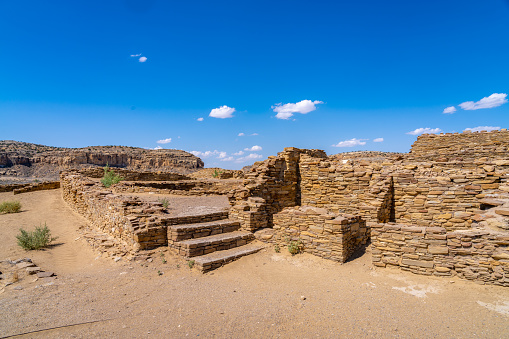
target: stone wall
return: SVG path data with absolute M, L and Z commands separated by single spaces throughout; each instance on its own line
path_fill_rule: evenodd
M 90 223 L 103 232 L 121 240 L 123 245 L 128 251 L 135 252 L 141 250 L 155 248 L 168 245 L 168 227 L 175 225 L 212 221 L 224 218 L 228 215 L 228 211 L 222 211 L 199 215 L 177 216 L 168 215 L 166 210 L 161 202 L 144 201 L 137 197 L 114 193 L 115 187 L 121 184 L 114 185 L 107 189 L 102 186 L 98 181 L 86 177 L 74 171 L 63 171 L 61 175 L 62 196 L 71 208 L 86 218 Z
M 167 194 L 191 196 L 220 195 L 226 195 L 232 190 L 238 187 L 243 182 L 240 180 L 233 180 L 205 179 L 203 180 L 188 180 L 166 181 L 122 181 L 114 187 L 114 191 L 120 193 L 147 193 L 149 192 L 161 194 Z
M 14 195 L 17 194 L 36 191 L 43 190 L 56 189 L 60 188 L 60 181 L 48 181 L 50 182 L 28 183 L 24 184 L 20 184 L 0 185 L 0 192 L 8 192 L 12 191 Z
M 158 172 L 140 171 L 130 170 L 123 168 L 113 167 L 109 167 L 113 172 L 123 178 L 127 181 L 167 181 L 188 180 L 192 179 L 188 176 L 177 173 L 167 172 Z M 70 170 L 70 172 L 78 173 L 90 178 L 102 178 L 104 175 L 104 167 L 89 167 L 80 169 Z
M 371 229 L 372 255 L 373 265 L 381 267 L 395 267 L 418 274 L 442 276 L 455 276 L 484 283 L 494 284 L 509 287 L 509 234 L 484 230 L 449 231 L 441 227 L 422 227 L 392 223 L 388 224 L 381 224 L 373 223 L 369 225 Z
M 83 216 L 99 229 L 104 232 L 124 241 L 124 245 L 132 251 L 136 251 L 140 249 L 153 248 L 166 243 L 166 232 L 161 230 L 163 228 L 160 216 L 164 215 L 162 204 L 155 202 L 144 202 L 137 198 L 114 194 L 110 191 L 105 189 L 100 184 L 81 175 L 70 172 L 62 172 L 61 177 L 61 183 L 63 199 L 68 203 L 71 208 Z
M 240 220 L 243 228 L 249 230 L 254 230 L 259 228 L 272 226 L 272 216 L 280 211 L 284 208 L 299 205 L 301 204 L 299 163 L 301 155 L 309 155 L 315 157 L 326 157 L 325 152 L 320 150 L 303 150 L 291 147 L 285 149 L 276 156 L 272 156 L 262 162 L 257 162 L 245 176 L 242 187 L 233 191 L 228 195 L 230 203 L 233 207 L 231 217 Z M 256 198 L 256 202 L 248 201 L 249 198 Z M 246 224 L 245 221 L 254 221 Z
M 274 215 L 274 232 L 272 236 L 268 241 L 281 247 L 287 246 L 290 241 L 300 242 L 302 251 L 321 257 L 335 261 L 344 263 L 359 248 L 367 243 L 369 238 L 369 232 L 366 226 L 366 222 L 358 216 L 348 215 L 337 215 L 324 209 L 306 206 L 289 207 Z
M 418 137 L 416 142 L 412 146 L 409 156 L 411 158 L 438 161 L 451 161 L 456 159 L 460 159 L 464 160 L 485 157 L 492 159 L 497 158 L 506 158 L 509 150 L 509 133 L 506 128 L 499 131 L 485 132 L 477 132 L 475 133 L 468 131 L 462 133 L 432 134 L 424 134 Z

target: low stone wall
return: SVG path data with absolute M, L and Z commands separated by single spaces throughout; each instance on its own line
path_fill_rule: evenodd
M 60 182 L 58 181 L 53 181 L 55 182 L 51 182 L 33 183 L 28 185 L 20 188 L 14 189 L 13 192 L 14 195 L 24 193 L 43 190 L 57 189 L 60 188 Z
M 509 287 L 509 237 L 508 233 L 493 232 L 485 230 L 466 230 L 449 232 L 443 227 L 421 227 L 404 225 L 392 223 L 386 224 L 370 223 L 372 248 L 372 258 L 374 266 L 385 267 L 395 267 L 418 274 L 442 276 L 454 276 L 479 282 Z
M 0 193 L 3 192 L 10 192 L 16 190 L 14 189 L 19 189 L 31 185 L 28 183 L 24 184 L 16 184 L 0 185 Z
M 168 194 L 190 196 L 221 195 L 226 195 L 233 189 L 237 188 L 242 182 L 241 180 L 180 180 L 176 181 L 122 181 L 114 187 L 114 191 L 118 193 L 146 193 L 150 192 L 160 194 Z
M 180 174 L 171 172 L 160 172 L 134 171 L 123 168 L 113 167 L 109 168 L 116 174 L 124 178 L 124 180 L 131 181 L 167 181 L 186 180 L 190 180 L 191 178 L 185 175 Z M 91 178 L 102 178 L 104 175 L 104 167 L 89 167 L 87 168 L 76 169 L 68 171 L 78 174 Z
M 166 231 L 162 225 L 160 216 L 164 215 L 162 204 L 157 202 L 143 202 L 138 198 L 118 195 L 106 190 L 98 183 L 80 175 L 64 172 L 61 176 L 62 194 L 63 198 L 70 206 L 74 210 L 85 217 L 96 227 L 102 231 L 124 241 L 126 247 L 133 251 L 151 248 L 166 244 Z
M 369 232 L 364 221 L 359 216 L 345 215 L 337 215 L 324 209 L 305 206 L 290 208 L 286 208 L 282 211 L 274 215 L 274 235 L 267 241 L 282 246 L 286 246 L 289 241 L 300 241 L 304 252 L 335 261 L 344 262 L 360 247 L 368 242 L 369 238 Z

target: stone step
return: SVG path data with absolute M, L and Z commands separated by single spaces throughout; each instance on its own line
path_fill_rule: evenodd
M 208 212 L 210 213 L 191 214 L 187 215 L 183 214 L 175 216 L 160 217 L 162 223 L 167 226 L 170 227 L 174 225 L 178 225 L 187 224 L 207 222 L 222 220 L 228 219 L 228 210 L 219 210 L 221 211 Z
M 194 258 L 195 265 L 200 271 L 205 272 L 218 268 L 228 263 L 238 259 L 244 256 L 255 253 L 259 251 L 266 246 L 255 244 L 248 244 L 239 247 L 233 248 L 228 250 L 220 251 L 200 256 Z
M 220 234 L 199 238 L 170 243 L 168 246 L 177 250 L 180 255 L 187 257 L 194 257 L 203 255 L 218 251 L 226 250 L 244 245 L 254 239 L 254 235 L 250 232 L 242 231 L 235 231 L 233 232 Z
M 168 227 L 168 241 L 171 242 L 187 240 L 189 239 L 205 237 L 213 235 L 231 232 L 238 230 L 240 227 L 240 223 L 237 221 L 227 220 L 222 220 L 199 223 L 188 224 L 178 225 Z

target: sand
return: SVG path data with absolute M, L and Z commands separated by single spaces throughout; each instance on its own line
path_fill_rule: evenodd
M 0 259 L 16 259 L 29 256 L 42 269 L 56 273 L 58 278 L 52 281 L 35 280 L 30 276 L 0 290 L 0 338 L 30 332 L 25 338 L 84 338 L 97 337 L 120 338 L 242 337 L 253 338 L 282 337 L 445 338 L 509 338 L 509 289 L 452 278 L 424 277 L 397 270 L 372 268 L 369 249 L 361 256 L 345 264 L 339 264 L 305 254 L 292 256 L 283 248 L 279 254 L 270 246 L 258 253 L 241 259 L 210 273 L 202 274 L 189 267 L 186 261 L 163 251 L 165 262 L 158 249 L 152 257 L 152 262 L 142 261 L 130 262 L 98 256 L 78 234 L 78 227 L 88 222 L 70 210 L 61 198 L 59 190 L 26 193 L 14 196 L 10 193 L 0 193 L 0 201 L 16 198 L 23 203 L 23 213 L 0 215 Z M 30 228 L 45 222 L 59 239 L 56 246 L 43 251 L 24 252 L 16 244 L 15 235 L 20 227 Z

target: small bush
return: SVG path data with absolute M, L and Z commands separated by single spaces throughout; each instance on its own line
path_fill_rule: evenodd
M 216 178 L 222 173 L 224 172 L 220 171 L 217 171 L 219 170 L 215 169 L 213 175 L 214 178 Z
M 20 212 L 21 208 L 21 203 L 18 201 L 5 201 L 0 204 L 0 214 L 6 213 L 4 214 L 11 213 L 16 213 Z
M 274 247 L 274 249 L 276 253 L 280 253 L 280 247 L 277 243 Z
M 169 206 L 169 200 L 167 198 L 164 198 L 157 200 L 162 204 L 165 209 L 167 209 Z
M 300 251 L 302 244 L 300 240 L 296 241 L 290 241 L 288 244 L 288 251 L 293 255 L 298 254 Z
M 192 269 L 194 267 L 195 263 L 195 261 L 193 260 L 188 260 L 187 263 L 190 269 Z
M 116 184 L 121 181 L 125 179 L 124 178 L 116 174 L 110 168 L 108 163 L 104 168 L 104 175 L 102 179 L 101 177 L 101 182 L 107 188 L 114 184 Z
M 36 227 L 34 231 L 30 232 L 20 228 L 20 234 L 16 235 L 17 241 L 19 246 L 26 250 L 37 250 L 48 246 L 58 238 L 56 237 L 51 237 L 51 232 L 45 222 L 44 226 Z

